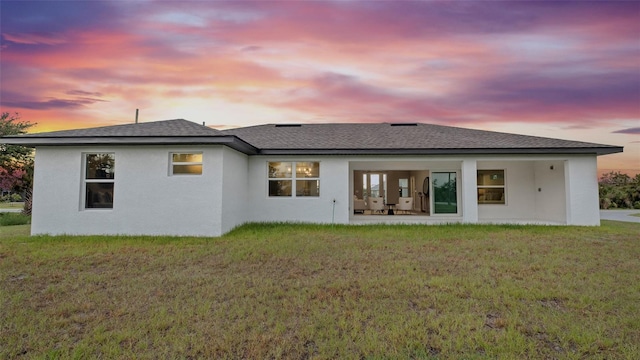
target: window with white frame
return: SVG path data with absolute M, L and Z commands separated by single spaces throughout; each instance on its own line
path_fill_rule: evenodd
M 505 177 L 505 170 L 478 170 L 477 172 L 478 204 L 506 204 Z
M 176 152 L 174 153 L 170 153 L 170 175 L 201 175 L 203 166 L 202 162 L 203 158 L 203 154 L 200 152 L 179 152 L 181 153 Z
M 407 178 L 403 178 L 399 179 L 399 197 L 409 197 L 409 179 Z
M 84 187 L 85 209 L 109 209 L 113 208 L 115 173 L 115 154 L 111 153 L 93 153 L 91 154 L 85 154 L 84 159 L 85 174 L 83 183 Z
M 319 162 L 268 162 L 268 193 L 269 197 L 318 197 L 320 192 L 319 185 L 320 178 L 319 169 Z

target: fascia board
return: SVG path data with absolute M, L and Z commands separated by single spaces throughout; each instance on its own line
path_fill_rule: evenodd
M 260 149 L 259 155 L 471 155 L 516 154 L 520 155 L 527 154 L 588 154 L 603 155 L 623 152 L 623 147 L 600 147 L 598 148 L 520 148 L 478 149 Z
M 225 145 L 244 153 L 250 155 L 258 153 L 258 149 L 239 138 L 231 135 L 225 136 L 195 136 L 173 137 L 144 137 L 140 136 L 114 137 L 48 137 L 26 136 L 4 137 L 0 139 L 0 143 L 4 143 L 14 145 L 20 145 L 33 147 L 40 146 L 66 146 L 101 145 L 217 145 Z

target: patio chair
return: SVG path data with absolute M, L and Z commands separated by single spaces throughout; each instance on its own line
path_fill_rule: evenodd
M 358 199 L 355 195 L 354 198 L 354 206 L 353 204 L 354 213 L 359 213 L 364 214 L 365 210 L 369 209 L 368 208 L 365 200 L 361 199 Z
M 379 212 L 384 213 L 385 208 L 384 206 L 384 202 L 382 197 L 371 197 L 367 200 L 369 200 L 369 208 L 373 215 L 375 212 Z
M 398 204 L 396 206 L 396 210 L 399 211 L 409 212 L 410 213 L 413 209 L 413 198 L 409 197 L 400 197 L 399 200 Z

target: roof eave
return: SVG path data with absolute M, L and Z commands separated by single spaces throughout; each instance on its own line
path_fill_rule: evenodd
M 559 147 L 537 148 L 449 148 L 441 149 L 418 148 L 414 149 L 404 148 L 370 149 L 328 149 L 320 148 L 312 149 L 308 148 L 286 149 L 267 148 L 259 149 L 235 135 L 201 136 L 120 136 L 98 137 L 67 137 L 25 136 L 16 135 L 1 138 L 0 142 L 8 144 L 34 147 L 39 146 L 76 146 L 101 145 L 224 145 L 248 155 L 385 155 L 480 155 L 503 154 L 586 154 L 605 155 L 623 152 L 623 147 L 615 146 L 587 147 Z
M 598 156 L 622 152 L 624 147 L 601 147 L 597 148 L 501 148 L 489 149 L 485 148 L 481 149 L 260 149 L 259 155 L 474 155 L 515 154 L 519 155 L 536 154 L 593 154 Z
M 13 145 L 20 145 L 32 147 L 43 146 L 78 146 L 101 145 L 225 145 L 248 155 L 253 155 L 258 153 L 258 149 L 234 135 L 225 135 L 223 136 L 152 136 L 90 137 L 47 137 L 27 136 L 3 137 L 0 142 Z

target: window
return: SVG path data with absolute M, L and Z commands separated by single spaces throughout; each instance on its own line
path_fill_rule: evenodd
M 409 197 L 409 179 L 405 179 L 399 179 L 399 197 Z
M 269 196 L 272 197 L 284 196 L 288 197 L 292 196 L 292 163 L 288 162 L 269 162 L 268 166 L 269 168 Z
M 202 165 L 203 153 L 171 153 L 171 165 L 170 167 L 171 175 L 202 175 Z
M 85 154 L 85 172 L 84 181 L 85 209 L 100 208 L 113 208 L 114 188 L 115 164 L 115 155 L 112 153 L 98 153 L 94 154 Z
M 384 198 L 385 203 L 387 199 L 387 173 L 367 173 L 363 175 L 363 180 L 364 194 L 365 198 L 370 197 L 374 198 L 379 197 Z
M 301 197 L 306 196 L 319 197 L 319 162 L 296 162 L 296 196 Z
M 478 204 L 505 204 L 505 175 L 504 170 L 477 170 Z
M 295 195 L 295 197 L 319 197 L 319 162 L 268 162 L 268 191 L 270 197 L 291 197 Z

